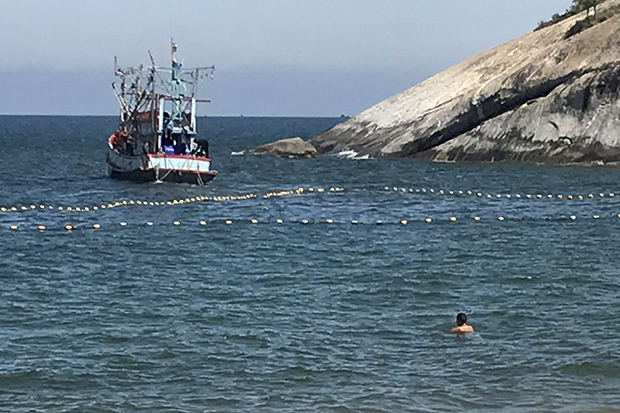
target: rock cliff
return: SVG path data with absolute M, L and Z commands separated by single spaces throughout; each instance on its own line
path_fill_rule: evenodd
M 256 147 L 257 148 L 250 149 L 244 152 L 246 154 L 260 155 L 269 154 L 283 157 L 298 158 L 307 158 L 316 156 L 318 151 L 309 143 L 298 137 L 294 138 L 288 138 Z
M 620 13 L 612 14 L 620 8 L 620 0 L 608 0 L 599 9 L 610 16 L 607 20 L 570 37 L 568 33 L 580 21 L 586 18 L 585 12 L 503 44 L 464 61 L 318 135 L 310 141 L 321 154 L 352 150 L 375 157 L 417 157 L 439 161 L 514 161 L 556 163 L 604 163 L 620 161 Z

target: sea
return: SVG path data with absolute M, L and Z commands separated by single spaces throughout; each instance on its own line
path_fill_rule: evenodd
M 106 141 L 118 121 L 113 117 L 1 116 L 0 129 L 0 412 L 527 412 L 620 412 L 620 169 L 612 167 L 554 166 L 518 164 L 431 163 L 413 159 L 363 159 L 350 151 L 310 160 L 241 155 L 244 149 L 286 137 L 309 138 L 343 120 L 338 118 L 199 118 L 199 130 L 209 141 L 213 168 L 220 174 L 205 187 L 163 183 L 139 184 L 107 178 L 105 165 Z M 475 333 L 463 336 L 450 333 L 458 312 L 466 313 Z

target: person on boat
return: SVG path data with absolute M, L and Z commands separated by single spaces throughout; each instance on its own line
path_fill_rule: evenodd
M 472 326 L 468 324 L 467 323 L 467 317 L 465 313 L 459 313 L 456 318 L 456 323 L 457 325 L 450 330 L 451 332 L 456 333 L 462 334 L 467 333 L 472 333 L 474 330 Z
M 209 156 L 209 145 L 207 140 L 205 139 L 197 139 L 193 141 L 195 146 L 191 153 L 191 154 L 196 156 L 208 158 Z
M 109 137 L 109 141 L 110 145 L 114 148 L 117 148 L 119 144 L 119 130 L 114 131 Z

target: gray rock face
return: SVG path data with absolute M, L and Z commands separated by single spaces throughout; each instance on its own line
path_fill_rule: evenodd
M 297 137 L 294 138 L 290 138 L 284 139 L 274 142 L 256 147 L 256 148 L 245 151 L 246 154 L 257 154 L 255 155 L 269 154 L 283 157 L 300 158 L 305 158 L 317 156 L 317 151 L 312 144 Z
M 318 135 L 310 141 L 321 154 L 350 150 L 376 157 L 417 157 L 439 161 L 517 161 L 551 163 L 620 162 L 620 14 L 567 39 L 563 38 L 567 31 L 585 17 L 583 13 L 544 29 L 530 33 L 466 60 Z M 620 0 L 607 0 L 600 9 L 620 7 Z

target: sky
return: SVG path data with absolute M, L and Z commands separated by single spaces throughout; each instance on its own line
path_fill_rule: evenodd
M 200 97 L 212 99 L 212 103 L 199 105 L 199 114 L 213 116 L 279 116 L 332 117 L 355 114 L 466 58 L 532 30 L 538 22 L 567 9 L 572 0 L 166 0 L 0 0 L 0 94 L 0 114 L 89 115 L 117 115 L 118 106 L 110 85 L 114 80 L 114 55 L 122 67 L 149 63 L 148 50 L 152 52 L 159 66 L 169 64 L 170 37 L 178 44 L 177 59 L 187 67 L 216 65 L 215 78 L 200 84 Z

